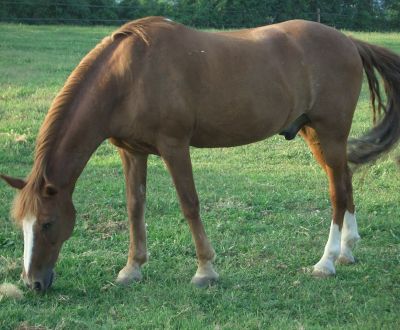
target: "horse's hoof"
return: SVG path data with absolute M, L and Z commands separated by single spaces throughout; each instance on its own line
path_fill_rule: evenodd
M 312 272 L 312 276 L 315 278 L 319 278 L 324 279 L 322 278 L 327 278 L 335 276 L 335 273 L 331 273 L 324 270 L 316 269 L 315 268 Z
M 198 267 L 196 273 L 192 279 L 191 283 L 195 286 L 199 288 L 204 288 L 215 283 L 218 280 L 219 276 L 217 272 L 214 269 L 211 261 L 206 261 L 208 262 L 201 263 Z
M 313 267 L 312 276 L 316 278 L 326 278 L 330 277 L 335 276 L 336 273 L 334 267 L 330 267 L 319 265 L 318 264 Z
M 131 284 L 131 283 L 141 281 L 143 277 L 141 272 L 139 268 L 137 267 L 125 266 L 119 273 L 117 279 L 116 278 L 116 283 L 125 286 Z
M 195 287 L 200 288 L 206 288 L 216 283 L 218 279 L 218 275 L 216 276 L 211 277 L 207 276 L 196 276 L 196 275 L 192 278 L 191 282 Z
M 337 264 L 346 265 L 350 265 L 356 263 L 356 261 L 354 257 L 352 256 L 340 255 L 336 261 Z

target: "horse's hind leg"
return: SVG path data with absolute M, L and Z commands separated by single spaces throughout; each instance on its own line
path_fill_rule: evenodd
M 353 200 L 352 179 L 352 175 L 351 171 L 347 165 L 346 167 L 346 176 L 345 181 L 347 189 L 347 209 L 344 216 L 341 239 L 341 251 L 339 256 L 336 262 L 342 264 L 346 264 L 346 265 L 355 263 L 355 259 L 352 253 L 352 251 L 356 244 L 360 239 L 355 213 L 355 208 Z
M 328 175 L 330 190 L 330 194 L 333 212 L 333 217 L 331 225 L 329 238 L 323 255 L 319 262 L 314 266 L 313 275 L 318 276 L 327 276 L 335 274 L 335 261 L 348 264 L 354 262 L 354 258 L 351 251 L 355 243 L 359 238 L 355 216 L 352 192 L 351 173 L 347 165 L 346 148 L 346 141 L 343 139 L 332 138 L 323 135 L 321 140 L 318 136 L 315 130 L 309 127 L 302 128 L 301 134 L 310 147 L 315 157 Z
M 144 215 L 146 191 L 147 155 L 131 153 L 125 150 L 119 149 L 120 154 L 122 161 L 124 170 L 126 185 L 126 192 L 128 215 L 130 227 L 130 243 L 127 264 L 119 273 L 117 279 L 117 283 L 126 285 L 134 281 L 142 280 L 141 267 L 147 260 L 146 233 Z
M 352 253 L 352 250 L 355 246 L 358 240 L 360 240 L 360 236 L 359 236 L 355 213 L 353 212 L 346 211 L 343 225 L 341 241 L 341 252 L 337 260 L 337 263 L 346 264 L 346 265 L 355 263 L 355 259 Z
M 193 178 L 189 149 L 189 145 L 179 146 L 164 146 L 160 150 L 161 155 L 166 164 L 174 182 L 180 202 L 183 213 L 189 224 L 194 242 L 195 242 L 196 252 L 198 260 L 198 269 L 192 280 L 193 284 L 199 287 L 203 287 L 218 279 L 218 275 L 215 271 L 212 263 L 215 258 L 215 253 L 206 235 L 199 213 L 199 202 Z

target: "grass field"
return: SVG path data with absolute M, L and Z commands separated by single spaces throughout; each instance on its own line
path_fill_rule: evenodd
M 400 329 L 400 214 L 399 169 L 393 160 L 399 153 L 399 148 L 373 165 L 362 169 L 354 176 L 354 189 L 361 240 L 355 252 L 359 262 L 352 266 L 337 266 L 337 277 L 324 280 L 315 280 L 303 269 L 319 261 L 328 235 L 331 215 L 326 179 L 301 138 L 288 142 L 279 136 L 262 142 L 233 149 L 192 150 L 194 173 L 201 203 L 202 217 L 217 254 L 216 267 L 221 277 L 218 285 L 202 290 L 193 288 L 189 282 L 196 269 L 195 253 L 188 227 L 180 212 L 174 188 L 161 160 L 156 157 L 150 157 L 148 177 L 147 222 L 150 262 L 143 268 L 144 280 L 125 289 L 114 284 L 115 277 L 126 261 L 128 241 L 122 168 L 116 150 L 108 143 L 104 143 L 93 156 L 78 182 L 74 200 L 79 215 L 73 236 L 65 245 L 56 268 L 58 277 L 52 290 L 43 296 L 27 292 L 23 301 L 0 300 L 0 329 L 26 328 L 45 329 L 305 329 L 332 328 L 359 329 Z M 108 27 L 31 26 L 1 24 L 0 29 L 0 173 L 23 177 L 30 171 L 36 133 L 53 98 L 71 71 L 88 51 L 113 29 Z M 8 216 L 14 192 L 0 182 L 0 281 L 17 283 L 21 269 L 23 243 L 22 234 Z M 359 134 L 372 126 L 367 93 L 363 90 L 353 127 L 353 135 Z M 400 51 L 400 34 L 354 33 L 356 37 Z

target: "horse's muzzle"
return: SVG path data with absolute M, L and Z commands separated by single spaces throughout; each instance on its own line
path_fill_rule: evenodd
M 27 278 L 27 277 L 24 272 L 21 276 L 27 287 L 39 293 L 39 292 L 43 292 L 50 288 L 53 282 L 54 278 L 54 271 L 51 269 L 47 270 L 49 271 L 44 272 L 43 276 L 35 276 L 31 279 Z

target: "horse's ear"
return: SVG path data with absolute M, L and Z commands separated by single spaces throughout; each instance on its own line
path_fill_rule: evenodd
M 24 180 L 7 176 L 2 174 L 0 174 L 0 177 L 12 187 L 20 190 L 24 188 L 25 187 L 27 183 Z
M 46 197 L 50 197 L 56 195 L 58 192 L 58 190 L 56 186 L 50 183 L 46 183 L 44 187 L 44 194 Z

